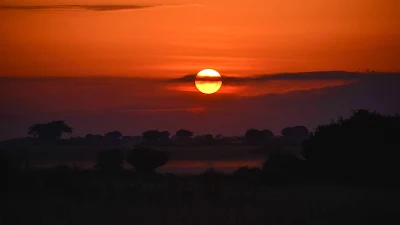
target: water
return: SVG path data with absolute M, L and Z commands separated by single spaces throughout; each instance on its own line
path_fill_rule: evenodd
M 212 168 L 218 171 L 226 173 L 231 173 L 237 169 L 244 166 L 253 167 L 260 167 L 263 160 L 259 159 L 248 159 L 244 160 L 171 160 L 167 162 L 167 164 L 162 167 L 157 169 L 157 172 L 164 173 L 187 174 L 198 174 L 203 172 L 210 168 Z M 82 169 L 92 169 L 97 162 L 91 161 L 54 161 L 50 162 L 43 162 L 34 164 L 34 167 L 52 167 L 58 165 L 66 165 L 75 166 Z M 133 167 L 129 164 L 124 162 L 124 168 L 130 169 Z
M 260 167 L 265 157 L 264 153 L 254 146 L 165 146 L 155 148 L 169 153 L 170 158 L 166 165 L 157 169 L 158 172 L 163 173 L 190 174 L 196 174 L 201 173 L 210 168 L 226 173 L 230 173 L 239 168 L 244 166 L 253 167 Z M 31 166 L 36 167 L 51 167 L 63 164 L 73 166 L 84 169 L 92 169 L 96 163 L 97 156 L 100 151 L 107 150 L 107 148 L 102 146 L 57 146 L 53 147 L 33 146 L 20 154 L 25 156 Z M 127 155 L 131 148 L 122 148 L 124 155 Z M 123 165 L 127 170 L 132 168 L 130 164 L 126 163 Z

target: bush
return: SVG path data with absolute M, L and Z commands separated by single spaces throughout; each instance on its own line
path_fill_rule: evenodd
M 312 163 L 315 173 L 324 176 L 345 180 L 357 180 L 377 182 L 381 181 L 388 182 L 392 180 L 396 177 L 396 173 L 400 168 L 398 161 L 399 152 L 400 120 L 400 116 L 385 116 L 365 110 L 358 110 L 353 112 L 353 115 L 347 119 L 340 118 L 337 122 L 331 122 L 330 124 L 318 126 L 316 130 L 304 144 L 303 156 Z
M 97 158 L 98 163 L 97 166 L 102 172 L 111 173 L 119 172 L 124 169 L 123 168 L 124 156 L 123 152 L 119 149 L 115 149 L 111 150 L 108 150 L 99 152 Z
M 284 153 L 278 150 L 275 150 L 270 153 L 268 157 L 264 162 L 262 166 L 262 170 L 266 176 L 266 182 L 274 184 L 280 184 L 296 182 L 302 181 L 306 178 L 308 171 L 307 162 L 290 153 Z
M 127 162 L 131 164 L 138 172 L 153 172 L 156 168 L 161 167 L 167 163 L 168 159 L 168 154 L 162 151 L 155 150 L 147 148 L 141 147 L 134 149 L 128 153 L 127 158 Z

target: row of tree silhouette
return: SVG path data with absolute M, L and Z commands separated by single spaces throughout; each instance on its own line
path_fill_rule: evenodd
M 193 138 L 197 139 L 210 143 L 214 140 L 218 140 L 225 139 L 220 135 L 214 136 L 210 134 L 203 135 L 194 137 L 194 132 L 189 130 L 181 129 L 176 132 L 174 136 L 170 137 L 170 132 L 166 131 L 150 130 L 143 132 L 141 136 L 124 136 L 121 132 L 117 131 L 107 132 L 104 136 L 100 135 L 87 134 L 85 137 L 70 138 L 70 140 L 78 140 L 85 141 L 92 144 L 96 143 L 119 144 L 121 140 L 124 141 L 138 141 L 142 140 L 150 142 L 166 142 L 172 140 L 179 140 L 183 141 L 192 139 Z M 39 140 L 46 141 L 56 141 L 61 139 L 63 134 L 71 135 L 73 131 L 73 128 L 66 124 L 65 121 L 59 120 L 41 124 L 35 124 L 30 127 L 28 134 L 33 136 Z M 243 137 L 236 137 L 236 139 L 244 141 L 251 144 L 259 144 L 264 142 L 275 136 L 273 132 L 269 130 L 248 129 L 245 133 Z M 308 136 L 309 132 L 307 128 L 303 126 L 296 126 L 294 127 L 288 127 L 283 129 L 281 133 L 284 136 L 290 138 L 303 138 Z
M 299 158 L 294 155 L 284 151 L 279 146 L 270 152 L 268 157 L 262 166 L 262 170 L 243 168 L 236 172 L 249 176 L 258 171 L 267 176 L 270 183 L 278 180 L 303 179 L 307 177 L 316 180 L 326 179 L 356 182 L 360 181 L 378 184 L 396 183 L 400 165 L 398 161 L 400 154 L 400 116 L 385 116 L 365 110 L 357 110 L 347 119 L 341 118 L 337 121 L 325 125 L 321 125 L 304 141 L 302 154 L 304 159 Z M 138 171 L 152 171 L 156 168 L 163 166 L 168 160 L 168 153 L 144 148 L 138 148 L 131 151 L 127 156 L 127 161 Z M 120 150 L 114 149 L 99 154 L 99 168 L 103 171 L 115 171 L 122 168 L 123 154 Z M 304 128 L 294 127 L 285 130 L 286 136 L 295 136 L 299 133 L 305 132 Z M 277 139 L 270 139 L 275 144 Z M 265 130 L 259 132 L 266 134 Z
M 57 121 L 53 121 L 48 123 L 42 124 L 36 124 L 32 125 L 29 129 L 28 134 L 43 140 L 57 140 L 61 138 L 64 133 L 68 134 L 72 134 L 73 130 L 73 128 L 66 124 L 65 121 L 59 120 Z
M 397 177 L 400 166 L 398 162 L 400 155 L 400 115 L 390 116 L 386 116 L 366 110 L 355 110 L 350 118 L 345 119 L 341 118 L 328 124 L 318 126 L 317 128 L 304 143 L 303 154 L 304 158 L 308 161 L 315 170 L 328 176 L 335 176 L 346 179 L 377 180 L 390 180 L 396 182 L 394 178 Z
M 302 159 L 281 149 L 278 139 L 273 138 L 270 142 L 277 145 L 264 162 L 262 172 L 269 175 L 268 180 L 272 180 L 271 176 L 286 180 L 291 178 L 300 179 L 307 177 L 317 180 L 326 179 L 380 183 L 396 183 L 400 165 L 398 161 L 400 154 L 400 115 L 388 116 L 365 110 L 356 110 L 348 119 L 341 118 L 328 124 L 318 126 L 303 143 Z M 126 161 L 139 171 L 152 171 L 156 168 L 163 166 L 168 160 L 168 153 L 141 147 L 143 148 L 136 148 L 127 154 Z M 98 166 L 101 171 L 116 171 L 121 169 L 125 158 L 123 153 L 117 149 L 98 153 Z M 282 131 L 288 137 L 297 137 L 306 131 L 303 127 L 292 127 Z M 249 134 L 253 133 L 271 136 L 267 131 L 248 131 Z M 241 169 L 239 173 L 247 173 L 245 169 Z M 257 170 L 247 170 L 248 172 Z
M 36 124 L 32 125 L 29 129 L 28 134 L 36 138 L 41 140 L 52 141 L 60 140 L 63 134 L 71 135 L 73 131 L 72 127 L 66 124 L 64 120 L 58 120 L 47 123 L 41 124 Z M 150 130 L 143 132 L 141 137 L 146 140 L 150 141 L 169 140 L 170 138 L 170 132 L 167 131 Z M 87 140 L 101 140 L 105 139 L 110 140 L 116 140 L 126 138 L 131 138 L 128 136 L 124 136 L 121 132 L 117 131 L 113 131 L 105 134 L 104 136 L 100 135 L 87 134 L 84 139 Z M 175 136 L 181 139 L 188 139 L 193 136 L 193 132 L 186 130 L 182 129 L 177 131 Z
M 400 115 L 390 116 L 386 116 L 366 110 L 355 110 L 351 116 L 345 119 L 341 118 L 328 124 L 318 126 L 303 143 L 302 155 L 305 159 L 301 159 L 292 154 L 281 151 L 280 146 L 270 153 L 267 159 L 263 164 L 263 170 L 270 175 L 270 181 L 273 182 L 271 176 L 281 180 L 311 178 L 315 180 L 327 179 L 332 180 L 350 182 L 358 182 L 380 184 L 392 184 L 397 183 L 397 177 L 400 166 L 398 162 L 400 155 Z

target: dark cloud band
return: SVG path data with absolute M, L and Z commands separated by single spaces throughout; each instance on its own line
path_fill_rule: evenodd
M 190 7 L 201 6 L 197 4 L 175 5 L 119 5 L 117 4 L 113 5 L 109 5 L 36 5 L 26 6 L 12 5 L 8 5 L 0 6 L 0 10 L 15 10 L 24 11 L 47 10 L 70 10 L 77 9 L 81 10 L 98 11 L 112 11 L 131 10 L 135 10 L 152 8 L 163 7 Z
M 378 72 L 370 73 L 356 72 L 334 71 L 323 71 L 319 72 L 307 72 L 291 73 L 287 73 L 264 75 L 250 76 L 242 77 L 238 77 L 222 76 L 222 81 L 229 83 L 257 82 L 280 81 L 302 81 L 325 80 L 345 80 L 349 81 L 362 80 L 369 79 L 367 80 L 376 79 L 400 79 L 400 73 L 384 73 Z M 194 81 L 197 75 L 187 75 L 179 78 L 168 80 L 171 82 L 185 83 Z

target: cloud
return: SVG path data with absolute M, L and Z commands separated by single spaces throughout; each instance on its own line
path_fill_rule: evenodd
M 20 113 L 4 113 L 0 112 L 0 116 L 15 115 L 25 115 L 38 113 L 41 114 L 74 114 L 85 115 L 106 114 L 145 114 L 154 113 L 152 114 L 161 113 L 186 112 L 191 113 L 202 113 L 208 111 L 215 111 L 222 110 L 222 108 L 210 107 L 193 107 L 171 108 L 164 108 L 145 106 L 130 106 L 132 107 L 127 106 L 127 107 L 106 108 L 102 108 L 94 110 L 72 110 L 50 111 L 40 111 Z
M 193 4 L 171 5 L 163 5 L 159 4 L 151 5 L 130 5 L 110 4 L 105 5 L 31 5 L 27 6 L 17 5 L 6 5 L 0 6 L 0 10 L 12 10 L 25 11 L 48 10 L 72 10 L 76 9 L 80 10 L 97 11 L 117 11 L 134 10 L 154 8 L 163 7 L 196 7 L 201 5 L 197 4 Z
M 363 72 L 328 71 L 322 71 L 320 72 L 308 72 L 286 73 L 239 77 L 222 76 L 222 81 L 223 85 L 217 94 L 224 95 L 229 95 L 239 97 L 244 97 L 268 95 L 282 94 L 294 91 L 304 91 L 331 87 L 335 87 L 361 83 L 366 84 L 375 84 L 383 82 L 388 83 L 400 83 L 400 73 L 370 72 L 369 73 Z M 172 91 L 188 93 L 188 92 L 197 93 L 197 89 L 193 85 L 196 75 L 189 75 L 178 78 L 167 80 L 167 89 Z
M 379 72 L 369 73 L 357 72 L 335 71 L 322 71 L 318 72 L 307 72 L 289 73 L 271 74 L 240 77 L 223 76 L 222 81 L 226 84 L 235 84 L 249 82 L 257 82 L 280 81 L 335 81 L 339 80 L 346 81 L 357 81 L 366 79 L 370 80 L 379 79 L 400 79 L 400 73 L 391 73 Z M 196 75 L 191 74 L 182 77 L 169 80 L 169 82 L 185 83 L 192 82 L 195 80 Z
M 144 109 L 146 108 L 140 109 L 131 109 L 115 110 L 111 110 L 111 112 L 130 113 L 157 113 L 176 112 L 182 112 L 201 113 L 210 110 L 221 110 L 221 108 L 216 108 L 196 107 L 192 107 L 190 108 L 150 108 Z
M 400 76 L 394 76 L 380 73 L 360 74 L 365 79 L 345 85 L 299 90 L 299 86 L 295 87 L 295 91 L 275 94 L 265 94 L 254 96 L 237 97 L 230 95 L 205 95 L 198 93 L 177 93 L 170 95 L 152 88 L 147 91 L 157 93 L 155 97 L 137 96 L 137 91 L 131 91 L 134 83 L 138 87 L 145 86 L 137 80 L 123 79 L 111 80 L 102 78 L 75 78 L 71 79 L 49 78 L 47 86 L 42 86 L 44 80 L 37 78 L 38 82 L 32 82 L 32 78 L 18 78 L 18 84 L 9 83 L 4 80 L 0 79 L 0 103 L 2 107 L 0 111 L 0 140 L 26 136 L 26 130 L 32 123 L 45 122 L 57 119 L 65 119 L 75 130 L 74 136 L 84 135 L 88 133 L 103 133 L 113 130 L 118 130 L 127 135 L 136 135 L 150 129 L 168 130 L 172 132 L 183 128 L 192 130 L 197 134 L 202 134 L 243 135 L 248 128 L 265 129 L 271 129 L 275 134 L 279 134 L 282 128 L 290 126 L 305 125 L 311 132 L 317 125 L 329 123 L 331 118 L 336 120 L 339 116 L 348 117 L 353 109 L 363 108 L 377 111 L 384 114 L 392 114 L 400 112 L 400 105 L 398 101 L 400 94 Z M 60 90 L 67 96 L 63 97 L 53 93 L 60 88 L 44 88 L 51 87 L 65 86 L 69 82 L 74 85 Z M 263 89 L 271 89 L 270 85 L 261 84 Z M 94 104 L 95 108 L 87 109 L 87 104 Z M 306 80 L 305 87 L 310 88 L 310 82 Z M 293 87 L 293 82 L 281 81 L 289 85 Z M 49 91 L 44 94 L 37 90 L 43 90 Z M 124 101 L 125 96 L 130 101 Z M 90 88 L 93 84 L 97 88 Z M 31 109 L 30 105 L 36 106 Z

